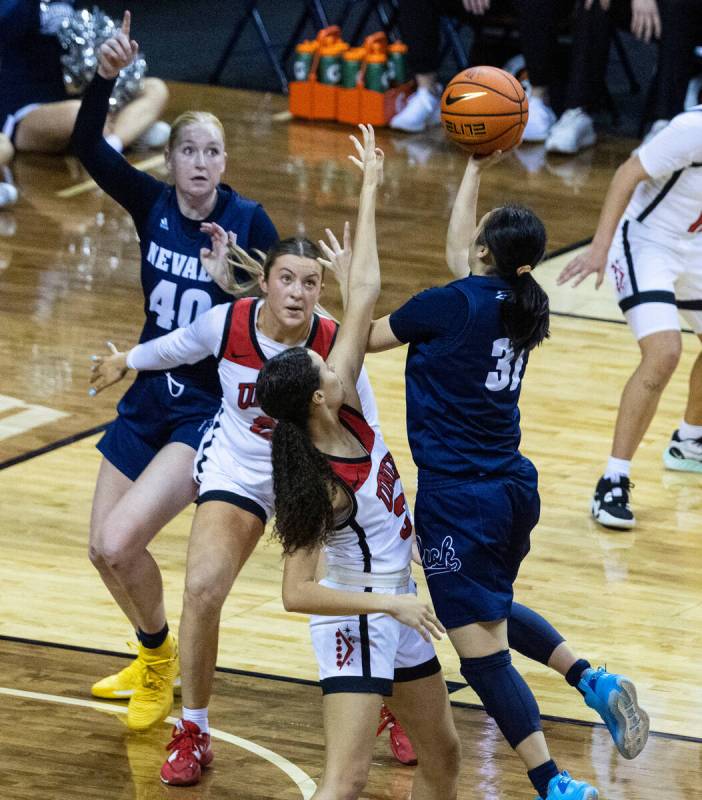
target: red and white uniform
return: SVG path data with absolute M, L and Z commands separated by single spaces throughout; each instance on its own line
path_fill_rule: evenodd
M 200 485 L 198 502 L 221 500 L 235 504 L 257 515 L 265 522 L 272 514 L 274 502 L 270 440 L 274 421 L 265 416 L 256 399 L 255 387 L 258 374 L 265 361 L 290 347 L 266 338 L 257 329 L 257 318 L 263 301 L 255 298 L 242 298 L 230 303 L 215 306 L 195 319 L 191 325 L 136 346 L 128 354 L 127 362 L 130 367 L 141 370 L 168 369 L 183 363 L 194 363 L 211 354 L 219 359 L 219 375 L 223 392 L 222 404 L 210 428 L 204 436 L 195 460 L 194 477 Z M 314 314 L 308 337 L 298 344 L 314 350 L 326 359 L 333 344 L 338 326 L 333 320 Z M 376 405 L 366 373 L 362 371 L 357 387 L 363 408 L 372 424 L 378 425 Z
M 620 222 L 608 255 L 608 274 L 616 289 L 620 306 L 638 339 L 659 331 L 680 329 L 678 310 L 696 333 L 702 334 L 702 104 L 678 115 L 658 134 L 639 148 L 637 153 L 643 167 L 650 178 L 638 184 Z
M 364 457 L 350 459 L 327 456 L 333 471 L 342 483 L 351 501 L 351 512 L 347 518 L 339 522 L 325 547 L 327 575 L 321 584 L 346 591 L 369 591 L 395 594 L 416 593 L 416 587 L 410 576 L 412 523 L 397 468 L 379 430 L 371 427 L 361 414 L 346 405 L 339 410 L 339 420 L 358 440 L 367 453 Z M 393 682 L 411 680 L 437 673 L 440 667 L 432 644 L 424 640 L 418 632 L 383 614 L 338 617 L 312 615 L 310 622 L 312 640 L 319 665 L 323 692 L 370 692 L 390 696 Z

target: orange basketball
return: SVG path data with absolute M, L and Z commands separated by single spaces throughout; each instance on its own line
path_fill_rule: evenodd
M 508 151 L 519 144 L 528 118 L 528 100 L 521 84 L 513 75 L 501 69 L 490 66 L 478 66 L 464 70 L 453 78 L 446 87 L 441 100 L 441 122 L 448 138 L 470 153 L 486 156 L 496 150 Z

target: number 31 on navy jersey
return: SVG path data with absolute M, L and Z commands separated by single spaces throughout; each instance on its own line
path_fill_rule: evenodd
M 519 387 L 524 363 L 524 351 L 520 352 L 519 356 L 515 359 L 509 338 L 503 337 L 493 341 L 492 356 L 497 359 L 495 370 L 489 372 L 485 382 L 486 388 L 491 391 L 501 391 L 507 389 L 514 391 Z

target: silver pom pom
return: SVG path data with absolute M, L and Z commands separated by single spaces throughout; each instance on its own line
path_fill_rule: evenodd
M 60 43 L 67 52 L 62 57 L 64 83 L 69 94 L 82 94 L 94 76 L 97 69 L 99 49 L 103 42 L 114 35 L 116 27 L 115 22 L 97 7 L 93 7 L 92 13 L 84 9 L 66 17 L 57 33 Z M 131 64 L 120 72 L 110 99 L 110 112 L 116 112 L 142 92 L 147 69 L 143 54 L 139 53 Z

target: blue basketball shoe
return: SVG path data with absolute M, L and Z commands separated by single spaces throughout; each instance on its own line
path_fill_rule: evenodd
M 568 772 L 564 770 L 549 781 L 546 800 L 598 800 L 599 794 L 598 789 L 583 781 L 578 781 L 572 778 Z
M 636 690 L 632 681 L 624 676 L 607 672 L 603 667 L 597 669 L 589 668 L 583 672 L 578 687 L 583 693 L 586 704 L 597 712 L 605 723 L 621 755 L 628 759 L 633 759 L 642 751 L 647 742 L 649 730 L 649 716 L 637 703 Z

